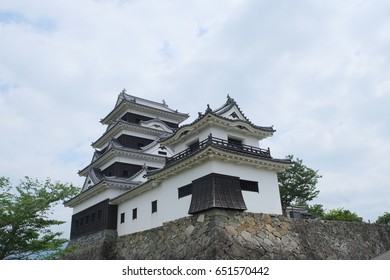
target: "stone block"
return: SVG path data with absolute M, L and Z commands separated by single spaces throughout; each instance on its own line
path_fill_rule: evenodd
M 239 235 L 238 234 L 237 230 L 232 226 L 230 225 L 226 225 L 225 228 L 227 232 L 235 236 Z
M 205 216 L 206 215 L 202 214 L 198 216 L 197 221 L 198 222 L 203 223 L 205 218 Z

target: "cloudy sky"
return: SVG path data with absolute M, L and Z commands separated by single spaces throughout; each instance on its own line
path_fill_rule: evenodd
M 390 114 L 388 109 L 390 102 L 390 1 L 322 1 L 318 0 L 296 1 L 173 1 L 100 1 L 2 0 L 0 4 L 0 173 L 17 183 L 24 176 L 42 179 L 47 177 L 81 186 L 84 180 L 76 174 L 90 162 L 93 151 L 91 145 L 106 129 L 99 121 L 113 108 L 118 94 L 124 87 L 129 94 L 158 101 L 165 100 L 170 107 L 191 115 L 190 121 L 197 117 L 197 112 L 205 110 L 208 103 L 213 108 L 223 105 L 229 93 L 253 123 L 266 126 L 271 125 L 277 130 L 273 137 L 259 144 L 264 148 L 270 147 L 273 157 L 284 158 L 288 153 L 302 159 L 307 166 L 317 170 L 323 176 L 318 185 L 321 194 L 313 203 L 322 203 L 326 209 L 344 207 L 371 221 L 390 209 Z M 71 210 L 59 207 L 55 214 L 61 219 L 70 220 Z M 62 229 L 69 235 L 69 223 Z

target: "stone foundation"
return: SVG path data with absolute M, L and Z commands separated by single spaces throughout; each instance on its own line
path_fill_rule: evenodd
M 267 260 L 310 259 L 370 259 L 390 249 L 390 226 L 352 222 L 292 219 L 277 215 L 259 214 L 229 210 L 214 209 L 203 213 L 169 222 L 160 227 L 145 231 L 118 237 L 114 234 L 103 232 L 71 241 L 70 245 L 74 245 L 78 247 L 73 253 L 68 255 L 66 259 L 263 259 Z

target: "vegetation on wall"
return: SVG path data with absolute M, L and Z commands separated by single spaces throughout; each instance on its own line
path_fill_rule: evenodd
M 343 208 L 338 208 L 336 209 L 332 209 L 327 211 L 324 215 L 324 220 L 328 220 L 347 221 L 354 221 L 361 222 L 364 220 L 355 213 Z
M 390 225 L 390 214 L 389 212 L 385 212 L 385 213 L 377 218 L 376 223 L 379 224 L 383 224 Z

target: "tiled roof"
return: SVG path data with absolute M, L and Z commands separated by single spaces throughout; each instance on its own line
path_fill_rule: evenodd
M 150 112 L 158 113 L 161 115 L 169 116 L 169 117 L 181 122 L 188 118 L 189 116 L 188 114 L 179 112 L 168 107 L 164 100 L 162 103 L 161 103 L 148 100 L 127 94 L 124 89 L 119 95 L 115 106 L 111 112 L 106 115 L 101 121 L 103 124 L 107 124 L 110 120 L 121 117 L 116 115 L 123 110 L 127 109 L 127 105 L 132 104 L 142 110 Z
M 118 99 L 116 105 L 117 106 L 124 100 L 129 102 L 136 103 L 146 106 L 165 111 L 172 113 L 188 116 L 188 114 L 178 112 L 178 110 L 171 109 L 166 103 L 164 99 L 162 103 L 149 100 L 134 96 L 127 94 L 125 89 L 119 94 Z
M 96 150 L 94 154 L 93 158 L 91 162 L 88 166 L 83 169 L 79 171 L 79 174 L 85 173 L 88 170 L 94 166 L 94 163 L 107 154 L 112 151 L 117 151 L 121 152 L 130 153 L 134 155 L 135 156 L 149 157 L 150 158 L 159 159 L 163 160 L 165 157 L 163 156 L 152 154 L 145 152 L 153 147 L 151 144 L 156 145 L 158 145 L 158 141 L 156 140 L 146 147 L 148 147 L 144 150 L 141 150 L 132 148 L 128 148 L 121 145 L 119 141 L 116 139 L 112 139 L 109 143 L 107 147 L 106 147 L 102 150 Z

